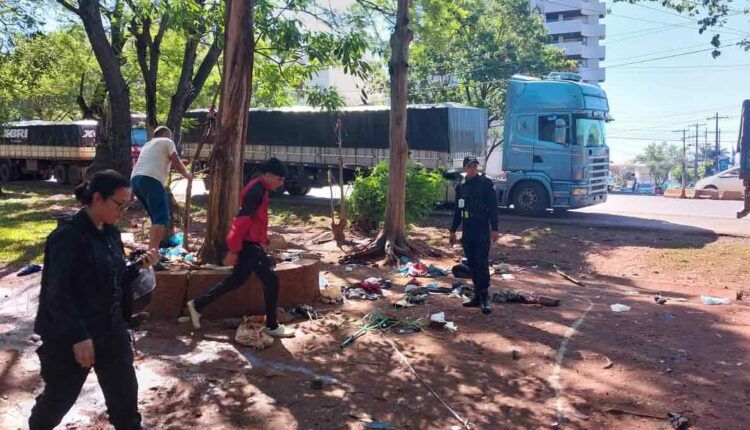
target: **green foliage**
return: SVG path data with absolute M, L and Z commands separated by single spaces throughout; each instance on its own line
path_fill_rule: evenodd
M 348 199 L 348 203 L 353 222 L 359 225 L 373 227 L 377 223 L 384 222 L 388 182 L 389 165 L 385 162 L 381 162 L 367 175 L 363 172 L 358 172 L 353 186 L 353 190 Z M 445 180 L 439 172 L 431 171 L 409 164 L 407 168 L 405 203 L 405 216 L 407 224 L 424 219 L 429 215 L 434 207 L 441 199 L 441 191 Z
M 682 158 L 682 150 L 676 145 L 669 145 L 665 143 L 658 144 L 652 143 L 645 148 L 643 152 L 635 157 L 634 162 L 645 164 L 649 170 L 649 173 L 658 185 L 669 179 L 671 172 L 673 177 L 681 178 L 680 173 Z M 676 170 L 678 176 L 673 176 Z
M 503 117 L 507 78 L 517 73 L 540 76 L 553 71 L 565 71 L 576 70 L 575 62 L 564 59 L 563 51 L 549 44 L 549 38 L 540 18 L 535 12 L 529 9 L 527 0 L 421 0 L 416 7 L 414 28 L 415 34 L 411 59 L 409 101 L 413 103 L 458 102 L 490 110 L 490 123 Z
M 345 105 L 346 105 L 344 99 L 342 98 L 334 87 L 322 88 L 324 87 L 312 87 L 307 89 L 306 94 L 306 100 L 309 106 L 318 107 L 327 112 L 334 114 L 338 114 Z
M 42 7 L 41 9 L 35 0 L 0 0 L 0 52 L 7 53 L 14 47 L 14 43 L 19 35 L 31 35 L 40 26 L 44 23 L 42 19 Z
M 57 31 L 45 34 L 36 34 L 30 37 L 17 36 L 14 40 L 14 50 L 0 56 L 0 120 L 33 119 L 43 119 L 54 120 L 79 118 L 79 114 L 76 99 L 78 95 L 81 76 L 84 75 L 84 93 L 89 94 L 94 92 L 101 79 L 98 66 L 89 46 L 82 26 L 63 27 Z
M 514 74 L 521 73 L 537 76 L 545 75 L 552 71 L 574 71 L 577 63 L 565 59 L 563 51 L 549 44 L 549 38 L 539 15 L 529 8 L 527 0 L 412 0 L 411 25 L 415 38 L 411 45 L 409 77 L 409 103 L 455 102 L 488 109 L 491 123 L 502 119 L 507 79 Z M 381 35 L 390 33 L 392 25 L 393 3 L 386 0 L 358 0 L 346 18 L 366 37 L 383 64 L 390 55 L 389 41 Z M 389 91 L 386 85 L 374 90 Z

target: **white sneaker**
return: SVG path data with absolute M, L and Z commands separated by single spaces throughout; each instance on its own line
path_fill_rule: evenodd
M 291 338 L 295 337 L 295 330 L 286 327 L 286 326 L 279 324 L 276 329 L 272 330 L 267 327 L 264 330 L 265 333 L 273 337 L 280 338 Z
M 192 324 L 195 329 L 200 329 L 200 321 L 201 315 L 195 308 L 194 303 L 192 300 L 187 303 L 187 306 Z

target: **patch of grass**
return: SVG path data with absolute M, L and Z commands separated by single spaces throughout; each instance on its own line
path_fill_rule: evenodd
M 750 261 L 750 243 L 712 243 L 702 247 L 695 247 L 671 248 L 651 250 L 648 260 L 653 263 L 677 270 L 684 270 L 689 269 L 698 271 L 729 270 L 736 268 L 746 267 L 747 261 Z
M 191 197 L 191 201 L 190 212 L 193 215 L 206 215 L 208 208 L 208 195 L 197 195 Z M 184 205 L 181 205 L 181 209 L 184 214 Z
M 32 262 L 39 262 L 43 259 L 44 244 L 47 236 L 57 225 L 56 216 L 64 212 L 74 210 L 76 202 L 72 196 L 69 187 L 54 186 L 43 182 L 37 183 L 3 184 L 5 196 L 0 199 L 0 266 L 16 268 Z
M 542 229 L 538 228 L 531 228 L 526 230 L 522 234 L 522 240 L 525 245 L 530 245 L 541 239 L 546 236 L 552 233 L 552 228 L 546 228 Z
M 269 205 L 269 224 L 272 226 L 309 226 L 313 227 L 328 226 L 330 222 L 328 217 L 323 215 L 327 209 L 308 205 L 298 205 L 294 206 L 287 202 L 276 202 L 272 200 Z

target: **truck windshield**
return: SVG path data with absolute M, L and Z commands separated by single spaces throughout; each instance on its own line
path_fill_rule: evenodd
M 576 118 L 576 124 L 577 144 L 588 147 L 601 147 L 606 146 L 604 124 L 604 120 L 585 118 Z

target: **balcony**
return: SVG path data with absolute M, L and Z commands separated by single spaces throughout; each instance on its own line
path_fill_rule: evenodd
M 588 2 L 583 2 L 582 6 L 581 11 L 584 15 L 597 16 L 603 18 L 606 14 L 606 4 L 595 1 Z
M 585 25 L 582 20 L 578 19 L 573 20 L 569 20 L 550 22 L 545 22 L 545 27 L 547 28 L 548 34 L 552 35 L 572 33 L 581 33 Z
M 585 2 L 581 0 L 555 0 L 554 2 L 542 1 L 538 2 L 543 14 L 560 12 L 581 10 L 583 7 Z
M 555 46 L 562 49 L 566 51 L 566 56 L 582 55 L 582 53 L 584 46 L 581 42 L 564 42 L 560 43 L 554 43 Z
M 583 36 L 590 37 L 597 37 L 601 38 L 605 36 L 606 32 L 606 28 L 604 24 L 583 24 L 582 28 L 580 31 Z
M 584 45 L 580 54 L 582 58 L 593 58 L 601 60 L 605 60 L 605 47 L 596 45 Z

